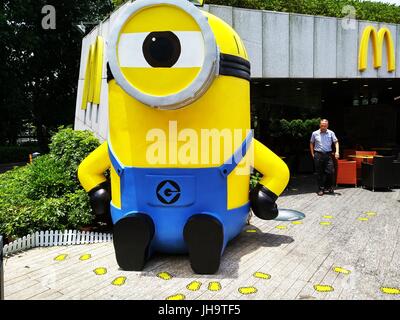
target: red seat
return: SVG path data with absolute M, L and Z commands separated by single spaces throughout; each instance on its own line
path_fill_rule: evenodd
M 336 185 L 343 184 L 354 184 L 354 186 L 357 186 L 357 171 L 356 162 L 354 161 L 341 160 L 337 160 Z

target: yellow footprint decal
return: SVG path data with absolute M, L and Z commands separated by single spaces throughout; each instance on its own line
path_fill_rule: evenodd
M 370 211 L 363 213 L 366 214 L 368 216 L 376 216 L 376 212 Z
M 314 289 L 318 292 L 330 292 L 334 291 L 334 288 L 332 286 L 328 285 L 314 285 Z
M 57 256 L 53 259 L 56 261 L 63 261 L 67 258 L 68 254 L 61 254 Z
M 222 288 L 220 283 L 218 282 L 210 282 L 208 286 L 208 290 L 213 291 L 218 291 L 222 289 L 220 288 Z
M 278 229 L 283 230 L 288 228 L 284 225 L 279 225 L 274 228 Z
M 257 292 L 257 288 L 253 287 L 241 287 L 237 290 L 242 294 L 246 295 L 250 294 L 253 294 Z
M 351 271 L 343 268 L 341 267 L 334 267 L 333 270 L 335 272 L 345 274 L 347 275 L 351 273 Z
M 202 284 L 202 283 L 198 281 L 194 281 L 190 283 L 189 283 L 186 288 L 191 291 L 198 291 L 200 288 Z
M 120 286 L 124 285 L 126 281 L 126 277 L 122 276 L 120 277 L 118 277 L 112 281 L 112 285 L 119 286 Z
M 323 218 L 326 219 L 333 219 L 333 216 L 331 215 L 324 215 Z
M 260 272 L 255 272 L 253 275 L 254 277 L 262 279 L 270 279 L 271 277 L 271 275 L 266 273 Z
M 386 294 L 391 294 L 395 295 L 400 294 L 400 290 L 399 288 L 385 287 L 381 287 L 381 291 Z
M 294 222 L 290 222 L 294 225 L 300 225 L 304 223 L 301 221 L 292 221 Z
M 249 233 L 255 233 L 258 231 L 255 229 L 247 229 L 246 232 Z
M 172 279 L 173 276 L 170 273 L 166 272 L 161 272 L 157 274 L 157 278 L 158 277 L 164 280 L 168 280 Z
M 107 269 L 103 267 L 100 267 L 93 270 L 93 272 L 97 275 L 103 275 L 107 273 Z
M 360 217 L 356 220 L 363 221 L 367 221 L 370 219 L 368 218 L 364 217 Z
M 325 226 L 329 226 L 333 223 L 324 221 L 319 223 L 321 224 L 319 225 Z
M 83 261 L 87 260 L 91 258 L 91 254 L 86 254 L 82 255 L 79 259 L 79 260 Z
M 185 300 L 186 296 L 185 298 L 185 295 L 181 294 L 175 294 L 177 295 L 173 295 L 166 298 L 166 300 Z

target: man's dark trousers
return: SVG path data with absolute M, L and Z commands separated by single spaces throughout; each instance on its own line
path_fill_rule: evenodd
M 333 183 L 334 171 L 334 165 L 332 157 L 330 152 L 325 153 L 316 151 L 314 153 L 314 160 L 315 168 L 317 175 L 317 182 L 319 190 L 328 189 L 332 188 Z

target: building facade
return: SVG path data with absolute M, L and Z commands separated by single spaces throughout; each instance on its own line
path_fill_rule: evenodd
M 342 90 L 349 96 L 351 101 L 335 100 L 334 104 L 363 104 L 364 95 L 361 87 L 369 87 L 368 103 L 376 101 L 382 92 L 376 84 L 391 83 L 386 86 L 392 95 L 396 89 L 397 80 L 400 76 L 400 67 L 396 66 L 396 61 L 400 61 L 400 25 L 317 16 L 246 9 L 213 5 L 205 5 L 203 9 L 221 18 L 235 29 L 243 40 L 251 62 L 252 94 L 256 103 L 284 106 L 289 105 L 301 105 L 321 109 L 326 100 L 323 82 L 335 85 L 346 82 L 352 84 L 352 89 Z M 102 36 L 106 45 L 108 35 L 122 7 L 97 26 L 83 39 L 75 118 L 75 130 L 92 130 L 101 141 L 107 138 L 108 123 L 107 108 L 108 103 L 106 59 L 105 50 L 99 54 L 104 58 L 100 77 L 101 87 L 97 101 L 84 101 L 85 76 L 88 77 L 87 66 L 91 46 L 95 44 L 98 36 Z M 396 131 L 398 127 L 396 120 L 391 129 Z M 288 87 L 293 87 L 293 93 L 288 92 Z M 392 118 L 399 117 L 398 112 Z

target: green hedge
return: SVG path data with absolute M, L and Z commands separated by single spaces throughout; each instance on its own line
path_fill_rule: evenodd
M 77 169 L 82 160 L 92 151 L 99 146 L 99 142 L 90 131 L 75 131 L 69 127 L 61 130 L 51 138 L 51 142 L 49 146 L 50 153 L 56 160 L 61 162 L 64 164 L 66 171 L 74 181 L 78 183 L 77 176 Z
M 308 139 L 313 131 L 317 130 L 319 126 L 321 119 L 319 118 L 315 118 L 313 119 L 306 119 L 304 120 L 300 119 L 296 119 L 289 121 L 285 119 L 276 119 L 272 121 L 270 129 L 271 133 L 271 136 L 276 137 L 283 137 L 286 139 L 290 138 L 293 139 L 301 139 L 305 138 Z
M 4 235 L 10 240 L 36 231 L 50 229 L 63 230 L 69 228 L 78 228 L 92 223 L 92 215 L 87 194 L 80 185 L 77 178 L 77 167 L 84 158 L 99 145 L 99 141 L 89 131 L 77 131 L 61 128 L 52 138 L 49 154 L 40 156 L 33 160 L 32 164 L 17 168 L 0 175 L 0 233 Z
M 347 16 L 342 11 L 346 5 L 352 5 L 356 10 L 356 18 L 360 20 L 367 20 L 391 23 L 400 23 L 400 6 L 389 4 L 366 1 L 354 0 L 209 0 L 205 3 L 247 8 L 286 12 L 299 13 L 304 14 L 328 16 L 341 18 Z

